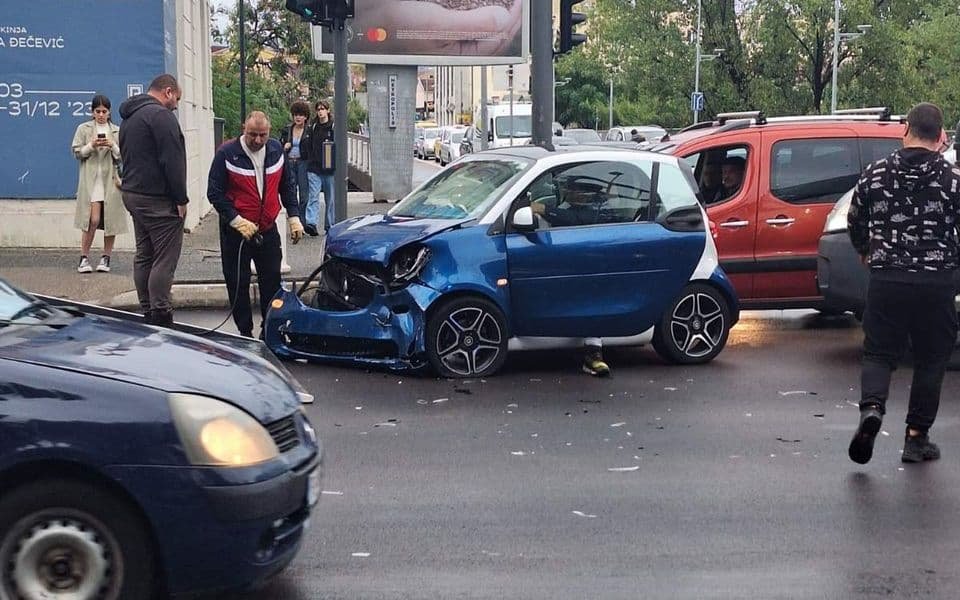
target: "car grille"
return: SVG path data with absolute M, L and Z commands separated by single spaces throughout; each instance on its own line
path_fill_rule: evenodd
M 337 297 L 345 301 L 350 305 L 361 308 L 370 304 L 376 292 L 376 285 L 362 276 L 355 270 L 349 266 L 339 261 L 331 261 L 325 268 L 321 277 L 322 287 Z
M 293 349 L 313 354 L 362 358 L 389 358 L 398 356 L 398 348 L 395 342 L 387 340 L 306 334 L 290 333 L 285 335 L 287 344 Z
M 281 453 L 286 452 L 296 447 L 300 444 L 300 440 L 293 415 L 266 425 L 267 429 L 278 448 Z

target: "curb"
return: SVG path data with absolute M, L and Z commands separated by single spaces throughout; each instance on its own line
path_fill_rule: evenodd
M 175 309 L 189 310 L 208 309 L 218 309 L 227 310 L 231 307 L 225 283 L 220 283 L 189 283 L 173 284 L 172 289 L 172 302 Z M 131 290 L 112 297 L 105 305 L 110 308 L 140 312 L 140 307 L 136 290 Z M 259 301 L 259 290 L 256 283 L 251 283 L 250 289 L 251 303 L 254 308 Z M 302 284 L 302 279 L 295 280 L 284 280 L 283 283 L 289 283 L 296 286 Z

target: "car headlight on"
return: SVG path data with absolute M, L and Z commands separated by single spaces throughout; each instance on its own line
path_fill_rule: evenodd
M 391 280 L 395 283 L 405 282 L 417 277 L 428 261 L 431 253 L 427 247 L 419 246 L 413 246 L 415 247 L 405 248 L 396 253 L 391 261 L 390 270 Z
M 173 419 L 188 458 L 193 465 L 239 467 L 261 463 L 279 457 L 279 450 L 265 427 L 244 411 L 228 403 L 209 397 L 183 393 L 170 393 L 169 400 Z

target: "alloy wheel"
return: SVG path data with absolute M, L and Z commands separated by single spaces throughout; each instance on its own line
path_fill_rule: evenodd
M 705 293 L 697 292 L 686 296 L 678 302 L 671 316 L 670 325 L 671 337 L 676 348 L 689 357 L 696 358 L 708 355 L 722 342 L 725 325 L 723 311 L 716 299 Z
M 451 312 L 436 330 L 436 347 L 438 356 L 443 365 L 451 371 L 460 375 L 469 376 L 482 372 L 495 362 L 501 353 L 502 331 L 496 317 L 488 311 L 478 307 L 464 307 Z

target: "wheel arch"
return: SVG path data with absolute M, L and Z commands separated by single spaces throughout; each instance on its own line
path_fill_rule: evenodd
M 425 323 L 429 321 L 440 307 L 448 303 L 465 298 L 479 298 L 492 303 L 500 310 L 504 317 L 507 338 L 512 337 L 512 326 L 510 314 L 496 297 L 478 289 L 471 288 L 469 289 L 458 289 L 443 294 L 436 298 L 427 308 L 425 315 Z
M 689 281 L 686 285 L 695 284 L 702 284 L 710 287 L 718 291 L 727 303 L 731 321 L 731 329 L 739 320 L 739 314 L 740 310 L 738 298 L 725 277 L 722 283 L 713 278 L 706 279 L 694 279 Z
M 74 461 L 58 459 L 42 459 L 21 462 L 0 472 L 0 490 L 7 493 L 23 485 L 47 479 L 91 484 L 117 497 L 127 505 L 141 522 L 147 533 L 157 568 L 156 572 L 157 582 L 161 589 L 167 590 L 166 569 L 161 547 L 152 523 L 134 496 L 118 482 L 90 465 Z

